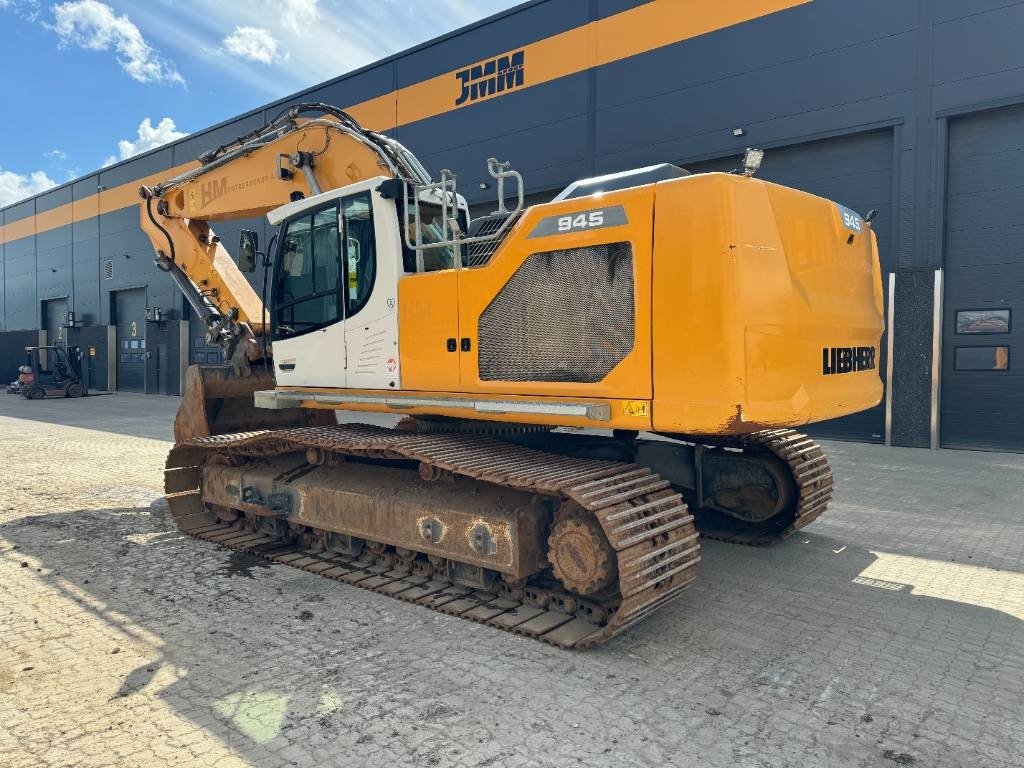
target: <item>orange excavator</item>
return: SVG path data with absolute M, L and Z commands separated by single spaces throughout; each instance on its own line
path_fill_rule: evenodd
M 179 527 L 190 535 L 454 615 L 573 649 L 600 644 L 669 603 L 695 578 L 700 535 L 760 546 L 780 541 L 823 514 L 832 492 L 832 473 L 819 445 L 793 428 L 865 409 L 879 403 L 878 347 L 883 325 L 880 267 L 870 218 L 825 199 L 756 179 L 761 154 L 751 150 L 736 173 L 692 174 L 668 163 L 574 182 L 549 203 L 524 207 L 522 177 L 505 163 L 487 163 L 499 199 L 493 213 L 473 219 L 448 170 L 435 181 L 408 149 L 327 104 L 291 106 L 260 130 L 204 154 L 194 169 L 141 191 L 141 227 L 153 241 L 157 266 L 170 274 L 224 351 L 224 365 L 190 367 L 166 472 L 167 499 Z M 259 215 L 279 229 L 264 255 L 255 232 L 242 230 L 237 259 L 228 254 L 210 224 Z M 395 428 L 337 421 L 338 410 L 395 415 Z M 246 277 L 263 260 L 262 299 Z

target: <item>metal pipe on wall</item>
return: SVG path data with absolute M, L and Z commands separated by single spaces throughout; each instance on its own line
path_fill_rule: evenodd
M 943 312 L 943 269 L 934 270 L 933 314 L 931 401 L 930 444 L 931 449 L 935 450 L 940 447 L 940 411 L 941 381 Z
M 886 360 L 885 405 L 885 446 L 892 446 L 892 418 L 894 366 L 894 341 L 895 337 L 894 318 L 896 278 L 896 272 L 891 272 L 888 276 L 888 291 L 886 315 L 886 337 L 887 341 Z

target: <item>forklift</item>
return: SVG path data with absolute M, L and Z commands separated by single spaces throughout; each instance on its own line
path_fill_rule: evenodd
M 31 379 L 20 386 L 18 392 L 27 399 L 35 400 L 53 397 L 78 398 L 88 395 L 88 389 L 83 382 L 81 348 L 74 346 L 55 345 L 25 347 L 27 359 L 25 367 L 31 369 Z M 45 368 L 45 363 L 49 363 L 49 368 Z

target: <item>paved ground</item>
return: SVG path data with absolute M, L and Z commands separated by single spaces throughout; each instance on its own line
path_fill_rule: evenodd
M 36 403 L 0 395 L 0 765 L 11 768 L 34 766 L 615 766 L 1024 766 L 1024 513 L 1024 456 L 908 450 L 846 444 L 829 445 L 840 486 L 830 513 L 797 538 L 769 551 L 706 542 L 698 581 L 680 601 L 597 652 L 569 653 L 279 566 L 263 566 L 177 534 L 158 497 L 174 399 L 120 396 Z

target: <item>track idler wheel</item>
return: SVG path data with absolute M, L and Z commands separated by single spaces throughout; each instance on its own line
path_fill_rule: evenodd
M 548 541 L 548 558 L 555 576 L 567 590 L 580 595 L 591 595 L 601 593 L 614 584 L 617 577 L 617 561 L 615 553 L 596 519 L 579 509 L 566 514 L 560 513 L 551 529 Z

